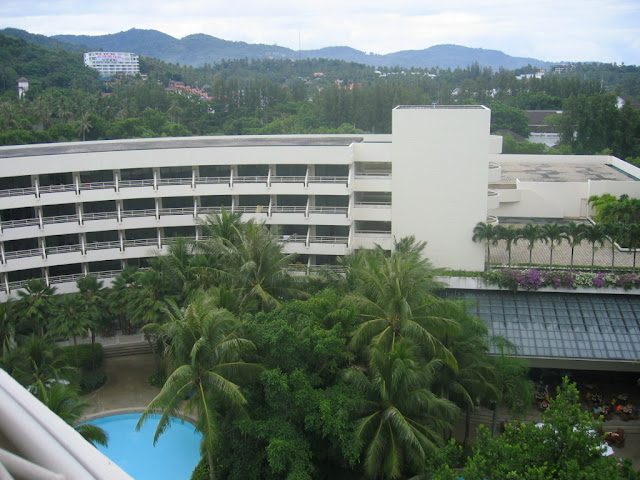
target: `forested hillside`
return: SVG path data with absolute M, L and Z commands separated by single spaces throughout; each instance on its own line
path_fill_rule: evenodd
M 0 144 L 9 144 L 183 135 L 326 133 L 389 133 L 391 129 L 391 110 L 399 104 L 486 104 L 492 109 L 492 131 L 508 130 L 527 138 L 529 129 L 523 110 L 540 109 L 565 111 L 554 120 L 563 141 L 556 153 L 611 153 L 622 158 L 640 158 L 640 116 L 633 105 L 640 92 L 640 68 L 631 66 L 576 64 L 566 72 L 518 80 L 515 75 L 537 71 L 533 67 L 496 71 L 476 64 L 464 69 L 428 69 L 375 68 L 357 63 L 323 59 L 287 60 L 228 60 L 196 68 L 143 57 L 140 61 L 141 72 L 146 76 L 114 78 L 99 82 L 95 72 L 83 66 L 80 54 L 48 49 L 0 35 L 2 109 L 0 113 Z M 505 151 L 543 153 L 549 150 L 545 146 L 521 144 L 508 140 Z M 22 76 L 28 77 L 31 87 L 24 100 L 18 101 L 15 81 Z M 182 89 L 167 90 L 171 80 L 199 89 L 201 96 Z M 626 96 L 625 108 L 616 108 L 617 95 Z

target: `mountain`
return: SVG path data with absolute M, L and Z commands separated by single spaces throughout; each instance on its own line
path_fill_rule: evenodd
M 7 35 L 17 36 L 16 31 L 24 38 L 33 41 L 26 36 L 35 37 L 42 44 L 43 38 L 55 42 L 57 46 L 74 45 L 75 50 L 81 47 L 98 50 L 134 52 L 144 56 L 154 57 L 169 62 L 197 66 L 207 63 L 217 63 L 224 59 L 255 58 L 259 59 L 272 58 L 280 58 L 294 60 L 304 58 L 328 58 L 360 63 L 376 67 L 380 66 L 391 67 L 397 66 L 405 68 L 416 67 L 464 68 L 476 62 L 483 66 L 489 66 L 497 70 L 501 67 L 513 69 L 529 65 L 544 67 L 549 66 L 549 62 L 531 58 L 513 57 L 496 50 L 489 50 L 453 45 L 439 45 L 420 50 L 406 50 L 383 55 L 370 54 L 345 46 L 326 47 L 321 49 L 297 51 L 275 45 L 255 44 L 225 40 L 205 34 L 195 34 L 179 39 L 155 30 L 134 29 L 114 34 L 96 36 L 80 35 L 57 35 L 50 37 L 35 35 L 15 29 L 0 30 Z

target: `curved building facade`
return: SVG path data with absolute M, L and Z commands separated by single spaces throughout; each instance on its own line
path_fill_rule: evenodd
M 3 175 L 0 181 L 0 287 L 4 299 L 31 278 L 43 278 L 61 292 L 72 291 L 79 276 L 93 274 L 105 279 L 113 278 L 126 264 L 140 265 L 166 247 L 172 237 L 203 238 L 199 220 L 224 208 L 272 226 L 282 238 L 286 251 L 298 254 L 298 262 L 309 268 L 333 264 L 337 257 L 362 248 L 392 248 L 393 238 L 412 234 L 428 243 L 427 254 L 435 265 L 481 270 L 484 260 L 484 247 L 471 241 L 469 233 L 475 224 L 486 219 L 489 146 L 489 110 L 483 107 L 449 108 L 398 107 L 393 114 L 393 135 L 312 135 L 168 138 L 0 147 Z M 459 142 L 460 134 L 470 141 Z

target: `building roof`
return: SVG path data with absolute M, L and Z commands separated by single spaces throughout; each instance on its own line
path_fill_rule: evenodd
M 502 176 L 500 181 L 493 184 L 513 184 L 516 180 L 534 182 L 585 182 L 589 180 L 629 181 L 634 179 L 609 164 L 579 163 L 528 163 L 506 162 L 499 161 L 502 168 Z
M 41 144 L 0 147 L 0 158 L 12 158 L 30 156 L 119 151 L 146 150 L 176 148 L 236 147 L 279 146 L 346 146 L 364 141 L 362 136 L 334 135 L 313 135 L 261 136 L 185 137 L 146 139 L 111 140 L 105 141 Z
M 626 365 L 626 370 L 640 371 L 640 365 L 637 361 L 640 356 L 640 296 L 634 295 L 571 294 L 561 293 L 522 292 L 467 290 L 446 290 L 445 296 L 467 300 L 469 312 L 481 318 L 488 327 L 490 336 L 499 335 L 514 343 L 521 357 L 555 360 L 557 368 L 569 368 L 560 361 L 571 360 L 589 362 L 589 368 L 594 368 L 594 361 L 600 364 L 600 369 L 611 368 L 611 364 Z

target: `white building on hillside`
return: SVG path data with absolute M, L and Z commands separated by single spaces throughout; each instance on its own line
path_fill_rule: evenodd
M 102 76 L 109 76 L 121 73 L 129 75 L 135 75 L 139 73 L 139 58 L 137 54 L 125 52 L 88 52 L 84 54 L 84 65 L 98 70 Z
M 501 155 L 502 138 L 489 135 L 490 111 L 483 106 L 401 106 L 393 110 L 393 133 L 389 135 L 305 135 L 196 137 L 105 141 L 0 147 L 4 175 L 0 180 L 0 292 L 0 302 L 23 286 L 28 278 L 43 278 L 61 293 L 72 290 L 78 277 L 92 273 L 108 281 L 127 264 L 144 265 L 147 258 L 165 250 L 169 240 L 177 235 L 199 239 L 203 234 L 197 220 L 225 208 L 276 227 L 288 252 L 297 253 L 299 262 L 310 269 L 334 263 L 337 257 L 377 244 L 390 251 L 394 240 L 410 234 L 427 243 L 426 254 L 435 266 L 482 271 L 484 263 L 484 246 L 471 240 L 473 227 L 480 221 L 497 221 L 497 216 L 562 218 L 587 216 L 587 197 L 604 193 L 640 195 L 640 170 L 612 156 Z

